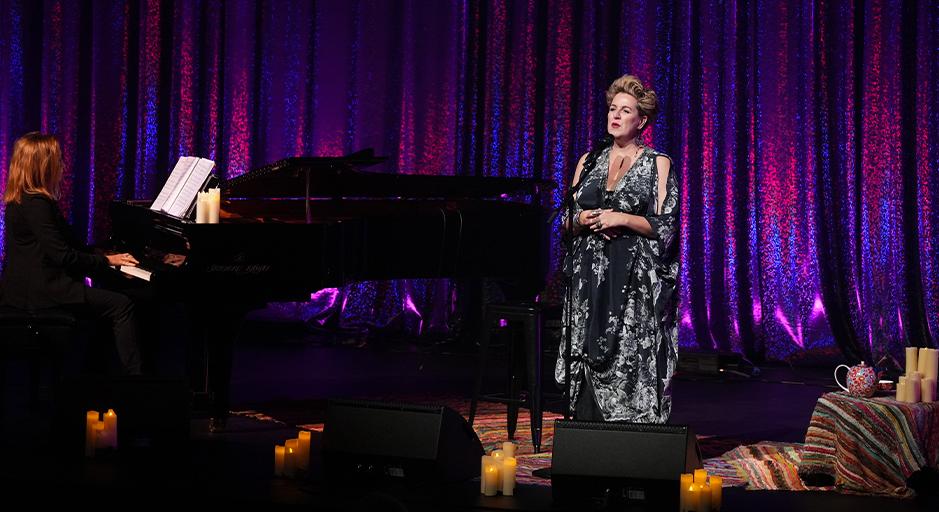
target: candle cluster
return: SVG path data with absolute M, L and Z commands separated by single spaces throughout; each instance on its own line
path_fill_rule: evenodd
M 937 373 L 939 373 L 939 349 L 908 347 L 904 350 L 906 354 L 906 373 L 898 379 L 896 393 L 896 400 L 909 403 L 936 401 L 937 385 Z
M 284 445 L 276 445 L 274 449 L 274 472 L 275 476 L 282 476 L 290 478 L 294 478 L 300 470 L 305 471 L 309 469 L 311 437 L 311 432 L 305 431 L 299 431 L 297 438 L 287 439 Z
M 118 445 L 117 426 L 117 416 L 113 409 L 109 409 L 103 416 L 98 411 L 90 410 L 86 412 L 85 441 L 85 455 L 88 457 L 93 457 L 97 449 L 117 449 Z
M 714 475 L 709 476 L 704 469 L 696 469 L 693 474 L 689 473 L 682 473 L 680 479 L 680 512 L 712 512 L 721 510 L 722 494 L 722 478 Z
M 196 211 L 196 223 L 201 224 L 216 224 L 219 222 L 220 202 L 220 189 L 214 188 L 204 192 L 199 192 L 197 196 Z
M 515 457 L 515 445 L 511 442 L 504 442 L 501 450 L 493 450 L 490 455 L 483 455 L 481 462 L 481 470 L 480 487 L 481 493 L 487 496 L 495 496 L 500 492 L 506 496 L 514 495 L 516 480 L 517 461 Z

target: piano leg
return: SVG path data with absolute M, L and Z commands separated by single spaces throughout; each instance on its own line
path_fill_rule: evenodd
M 192 333 L 189 357 L 189 366 L 190 386 L 193 391 L 196 405 L 210 416 L 210 431 L 217 432 L 224 430 L 230 410 L 231 380 L 233 357 L 233 346 L 246 314 L 252 307 L 228 304 L 221 304 L 210 307 L 200 304 L 196 309 L 194 305 L 189 310 Z

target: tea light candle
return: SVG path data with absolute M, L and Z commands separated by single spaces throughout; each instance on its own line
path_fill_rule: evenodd
M 515 452 L 516 448 L 513 442 L 507 441 L 502 443 L 502 449 L 506 457 L 515 457 Z
M 510 496 L 514 495 L 514 490 L 516 482 L 517 459 L 514 457 L 505 457 L 502 464 L 501 473 L 502 480 L 501 482 L 503 495 Z
M 276 445 L 274 448 L 274 476 L 284 476 L 285 456 L 285 446 L 281 445 Z
M 93 458 L 96 446 L 95 427 L 99 420 L 100 415 L 98 411 L 90 410 L 86 412 L 85 443 L 85 456 Z
M 720 510 L 722 501 L 722 477 L 711 475 L 709 478 L 709 484 L 711 493 L 710 500 L 710 505 L 712 510 Z
M 682 473 L 680 477 L 680 512 L 688 512 L 690 503 L 689 498 L 691 491 L 693 491 L 693 473 Z
M 936 401 L 937 385 L 936 379 L 932 378 L 922 379 L 922 388 L 921 397 L 923 402 L 931 402 Z
M 905 370 L 906 375 L 912 375 L 912 373 L 916 372 L 918 368 L 918 347 L 906 347 L 905 350 L 906 359 L 905 362 Z
M 484 469 L 483 475 L 485 486 L 484 491 L 484 495 L 489 496 L 494 496 L 497 494 L 499 486 L 497 465 L 491 461 Z
M 305 431 L 299 431 L 298 436 L 298 468 L 305 470 L 309 468 L 311 440 L 311 432 L 303 430 Z

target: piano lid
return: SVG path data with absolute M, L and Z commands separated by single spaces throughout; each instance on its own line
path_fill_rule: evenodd
M 473 177 L 469 176 L 433 176 L 366 172 L 358 169 L 385 161 L 386 157 L 376 157 L 371 148 L 342 157 L 296 157 L 280 160 L 256 169 L 223 183 L 222 188 L 228 198 L 305 198 L 309 178 L 309 195 L 313 198 L 342 198 L 346 197 L 373 198 L 405 197 L 410 198 L 445 198 L 449 199 L 497 197 L 503 194 L 526 193 L 536 193 L 541 189 L 551 189 L 555 185 L 551 181 L 526 178 Z

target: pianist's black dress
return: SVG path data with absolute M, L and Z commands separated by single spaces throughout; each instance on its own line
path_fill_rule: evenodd
M 676 172 L 670 165 L 665 199 L 660 212 L 656 213 L 658 191 L 656 157 L 664 155 L 646 147 L 611 192 L 606 190 L 610 150 L 608 146 L 588 154 L 582 173 L 583 183 L 576 196 L 576 214 L 587 209 L 606 208 L 646 217 L 653 228 L 654 238 L 648 238 L 631 231 L 609 241 L 598 234 L 586 232 L 575 238 L 565 269 L 573 273 L 572 338 L 572 412 L 603 417 L 585 419 L 655 423 L 664 423 L 670 416 L 670 382 L 677 360 L 677 339 L 678 213 L 680 201 Z M 565 376 L 564 344 L 563 340 L 555 371 L 556 380 L 563 385 Z

